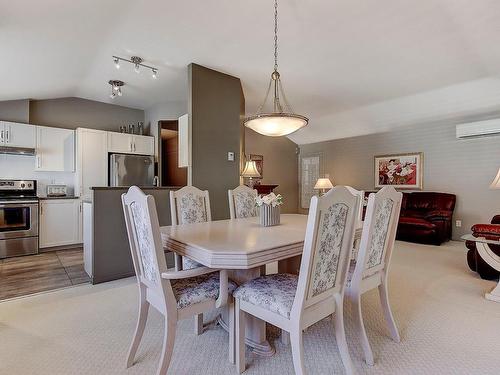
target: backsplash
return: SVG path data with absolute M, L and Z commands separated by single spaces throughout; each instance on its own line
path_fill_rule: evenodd
M 34 170 L 35 162 L 35 156 L 30 156 L 0 154 L 0 179 L 28 179 L 37 180 L 37 195 L 46 195 L 46 186 L 49 184 L 63 184 L 68 186 L 68 194 L 70 195 L 74 194 L 75 177 L 75 173 L 69 172 L 43 172 Z

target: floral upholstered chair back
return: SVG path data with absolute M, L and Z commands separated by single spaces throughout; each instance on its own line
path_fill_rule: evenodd
M 310 206 L 306 234 L 297 290 L 297 296 L 294 303 L 293 309 L 300 309 L 310 306 L 327 298 L 331 298 L 336 293 L 342 293 L 344 289 L 354 236 L 359 202 L 359 198 L 351 193 L 346 187 L 337 186 L 321 197 L 312 197 Z
M 372 275 L 388 267 L 394 246 L 402 198 L 402 193 L 397 192 L 393 187 L 386 186 L 376 193 L 370 194 L 366 211 L 361 241 L 355 270 L 353 280 L 359 280 L 364 277 Z
M 188 224 L 211 221 L 211 213 L 210 208 L 209 193 L 208 191 L 204 191 L 192 186 L 186 186 L 175 192 L 171 191 L 170 194 L 172 225 L 177 225 Z
M 139 282 L 158 292 L 163 291 L 163 283 L 161 277 L 161 272 L 166 272 L 167 268 L 162 246 L 158 218 L 154 198 L 149 195 L 145 195 L 137 186 L 132 186 L 127 193 L 122 194 L 122 203 L 131 252 L 136 276 Z
M 228 190 L 228 194 L 230 211 L 230 219 L 240 218 L 244 218 L 253 217 L 257 216 L 258 212 L 256 208 L 256 204 L 255 199 L 258 195 L 257 190 L 248 187 L 244 185 L 241 185 L 236 188 L 232 190 Z

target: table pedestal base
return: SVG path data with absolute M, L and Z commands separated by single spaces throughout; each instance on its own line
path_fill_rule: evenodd
M 486 299 L 496 302 L 499 302 L 500 304 L 500 280 L 499 283 L 490 293 L 486 293 L 485 296 Z

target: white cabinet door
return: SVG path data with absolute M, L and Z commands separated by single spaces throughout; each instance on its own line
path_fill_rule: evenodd
M 0 122 L 0 131 L 3 131 L 3 140 L 5 146 L 17 147 L 30 148 L 35 148 L 36 144 L 36 127 L 33 125 L 10 122 Z
M 178 166 L 179 168 L 191 166 L 191 133 L 190 131 L 188 114 L 181 116 L 178 120 Z
M 76 199 L 55 199 L 51 200 L 40 200 L 40 214 L 39 237 L 40 248 L 77 244 L 80 243 L 79 238 L 79 224 L 78 220 L 80 201 Z
M 124 133 L 108 132 L 108 151 L 114 153 L 133 153 L 133 140 L 132 135 Z
M 36 151 L 35 170 L 40 171 L 66 171 L 70 172 L 74 171 L 74 153 L 75 155 L 74 130 L 50 127 L 38 126 L 36 128 Z
M 107 132 L 92 129 L 78 128 L 76 132 L 77 144 L 77 154 L 76 181 L 75 194 L 84 199 L 92 199 L 92 194 L 91 187 L 108 185 L 108 162 L 107 139 Z
M 154 155 L 154 137 L 150 136 L 146 136 L 134 135 L 132 137 L 132 146 L 133 150 L 132 153 L 142 155 Z

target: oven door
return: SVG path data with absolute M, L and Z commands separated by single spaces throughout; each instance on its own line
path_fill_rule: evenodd
M 17 238 L 38 236 L 38 202 L 20 201 L 2 201 L 0 204 L 0 239 L 8 239 Z

